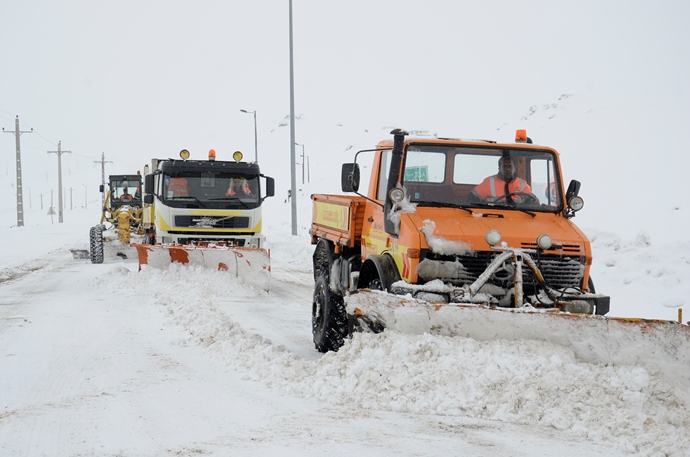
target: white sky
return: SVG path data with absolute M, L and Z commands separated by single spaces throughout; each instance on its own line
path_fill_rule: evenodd
M 422 2 L 384 0 L 337 2 L 297 0 L 293 1 L 295 90 L 296 142 L 303 144 L 313 173 L 331 173 L 337 183 L 340 163 L 353 157 L 344 150 L 370 147 L 393 127 L 427 130 L 443 135 L 511 141 L 513 128 L 527 128 L 535 142 L 551 146 L 562 152 L 566 179 L 581 179 L 587 207 L 580 219 L 605 228 L 616 222 L 634 235 L 639 204 L 655 205 L 656 192 L 636 189 L 668 181 L 669 173 L 690 163 L 681 147 L 690 117 L 690 93 L 686 85 L 690 71 L 690 32 L 683 21 L 690 16 L 690 4 L 683 1 L 525 1 L 457 2 L 433 0 Z M 280 194 L 289 189 L 290 141 L 288 129 L 278 127 L 289 112 L 288 1 L 121 1 L 116 3 L 30 0 L 4 4 L 0 24 L 4 63 L 0 78 L 0 127 L 12 132 L 17 114 L 23 130 L 34 129 L 34 133 L 21 135 L 24 194 L 47 201 L 57 186 L 56 156 L 45 154 L 62 142 L 64 187 L 77 201 L 96 196 L 101 172 L 97 162 L 105 152 L 107 174 L 135 172 L 153 157 L 175 157 L 180 149 L 188 148 L 196 158 L 215 148 L 221 158 L 238 149 L 254 157 L 253 117 L 239 110 L 257 110 L 259 157 L 264 173 L 275 177 Z M 0 135 L 0 180 L 14 182 L 15 145 L 12 133 Z M 682 182 L 671 180 L 671 188 L 665 191 L 664 210 L 681 204 Z M 610 199 L 625 202 L 612 217 Z M 627 158 L 645 156 L 655 158 L 647 163 Z M 609 172 L 620 169 L 619 173 L 614 186 Z M 564 107 L 559 96 L 573 94 Z M 537 114 L 522 119 L 534 105 Z

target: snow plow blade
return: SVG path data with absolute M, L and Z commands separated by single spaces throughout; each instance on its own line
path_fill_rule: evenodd
M 150 267 L 166 269 L 171 264 L 177 262 L 183 264 L 199 265 L 208 268 L 226 271 L 233 276 L 242 278 L 246 283 L 262 289 L 268 292 L 270 281 L 270 251 L 266 249 L 247 248 L 217 245 L 169 245 L 131 244 L 136 248 L 139 260 L 139 270 L 145 265 Z
M 351 328 L 362 331 L 381 332 L 384 328 L 408 334 L 430 334 L 465 337 L 482 341 L 489 340 L 531 340 L 547 342 L 571 348 L 577 358 L 587 363 L 642 366 L 651 371 L 661 371 L 678 394 L 690 400 L 687 388 L 690 383 L 690 326 L 674 321 L 640 319 L 564 313 L 553 309 L 539 309 L 531 307 L 515 308 L 505 308 L 466 304 L 433 304 L 405 296 L 393 296 L 385 292 L 364 290 L 344 297 Z

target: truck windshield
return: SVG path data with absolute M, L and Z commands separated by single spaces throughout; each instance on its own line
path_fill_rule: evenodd
M 410 144 L 406 150 L 403 183 L 411 202 L 423 205 L 455 205 L 463 207 L 502 207 L 533 211 L 557 212 L 562 209 L 560 182 L 555 154 L 548 150 L 475 147 L 417 144 Z
M 141 206 L 141 183 L 139 179 L 131 179 L 124 178 L 120 179 L 111 179 L 110 185 L 111 193 L 110 192 L 111 205 L 115 205 L 124 204 Z
M 174 174 L 165 174 L 163 178 L 163 185 L 161 199 L 168 205 L 174 207 L 196 208 L 200 207 L 214 209 L 249 209 L 258 207 L 260 203 L 259 180 L 257 175 L 252 176 L 225 172 L 221 173 L 191 172 L 187 171 Z

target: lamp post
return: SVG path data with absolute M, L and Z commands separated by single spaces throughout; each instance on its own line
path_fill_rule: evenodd
M 292 9 L 292 0 L 289 0 L 289 68 L 290 94 L 290 157 L 291 187 L 290 191 L 292 196 L 291 205 L 292 235 L 297 237 L 297 201 L 295 175 L 295 137 L 294 94 L 294 79 L 293 56 L 293 32 Z
M 302 160 L 302 164 L 301 162 L 302 168 L 302 184 L 305 184 L 305 161 L 304 144 L 295 143 L 295 145 L 300 146 L 301 146 L 302 150 L 302 156 L 301 154 Z
M 243 109 L 239 110 L 244 113 L 251 114 L 253 114 L 254 120 L 254 129 L 255 151 L 255 162 L 258 163 L 258 144 L 257 129 L 257 125 L 256 110 L 254 111 L 248 111 Z

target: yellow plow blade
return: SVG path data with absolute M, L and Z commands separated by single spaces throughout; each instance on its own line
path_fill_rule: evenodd
M 177 262 L 183 264 L 199 265 L 208 268 L 226 271 L 231 275 L 242 279 L 246 283 L 264 290 L 268 291 L 270 283 L 270 251 L 266 249 L 249 248 L 215 245 L 197 246 L 193 245 L 131 244 L 137 250 L 140 270 L 144 265 L 151 267 L 165 269 L 172 263 Z

